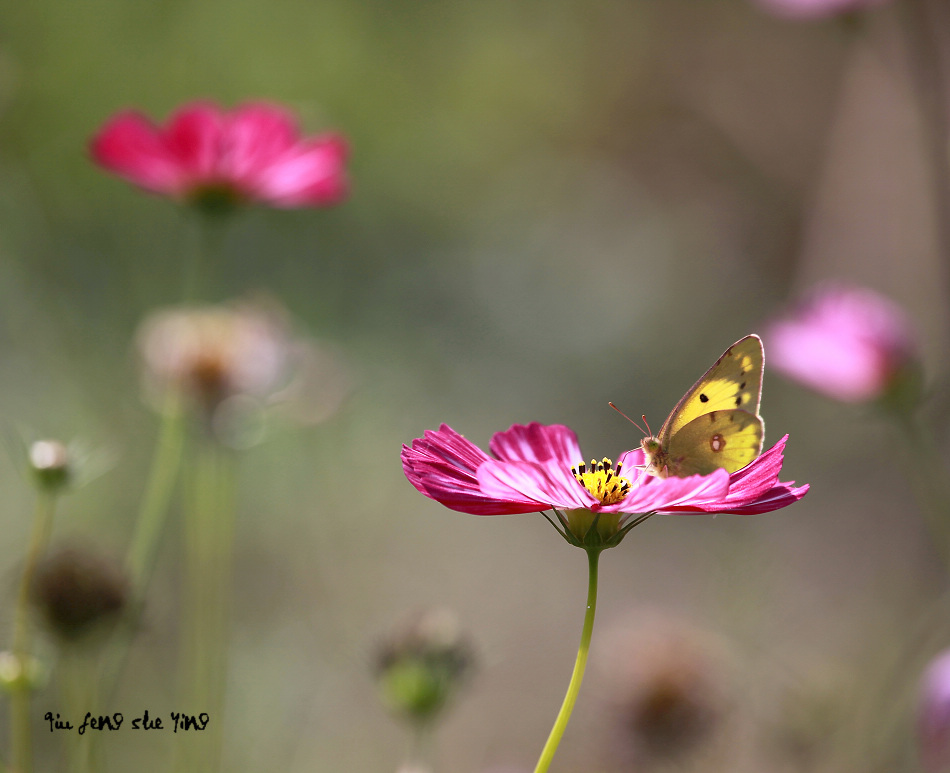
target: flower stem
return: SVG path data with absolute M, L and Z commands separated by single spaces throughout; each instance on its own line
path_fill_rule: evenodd
M 32 533 L 18 595 L 15 613 L 12 651 L 21 670 L 20 679 L 11 697 L 11 748 L 14 769 L 22 773 L 30 773 L 32 769 L 32 738 L 31 715 L 30 653 L 32 640 L 29 616 L 29 605 L 33 579 L 37 565 L 49 541 L 55 510 L 56 495 L 48 491 L 40 490 L 37 498 Z
M 199 299 L 215 272 L 215 258 L 220 251 L 226 229 L 226 217 L 214 217 L 206 213 L 187 211 L 187 225 L 189 232 L 189 247 L 186 251 L 186 257 L 183 269 L 184 280 L 182 293 L 184 302 L 189 303 Z
M 153 570 L 180 464 L 184 441 L 184 417 L 181 404 L 182 395 L 176 390 L 170 390 L 166 398 L 156 447 L 136 522 L 135 529 L 126 559 L 126 566 L 132 590 L 127 619 L 127 634 L 115 639 L 106 658 L 101 688 L 105 700 L 110 700 L 126 663 L 132 637 L 135 633 L 144 603 L 146 589 Z
M 598 574 L 599 549 L 588 549 L 589 577 L 587 604 L 581 638 L 573 673 L 562 705 L 536 766 L 534 773 L 545 773 L 549 768 L 569 721 L 583 679 L 592 635 L 596 606 Z
M 202 770 L 211 773 L 220 768 L 222 747 L 222 718 L 226 683 L 234 522 L 234 481 L 233 459 L 226 449 L 209 437 L 201 437 L 197 441 L 186 492 L 187 500 L 184 516 L 185 565 L 187 574 L 183 616 L 181 711 L 197 716 L 205 712 L 211 719 L 206 731 L 179 744 L 178 771 Z

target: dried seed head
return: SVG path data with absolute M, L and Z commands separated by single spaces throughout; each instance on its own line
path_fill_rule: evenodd
M 85 548 L 67 547 L 55 551 L 44 557 L 37 567 L 31 589 L 32 601 L 53 633 L 64 642 L 78 641 L 94 631 L 107 629 L 116 621 L 127 603 L 129 592 L 128 581 L 120 567 L 112 560 Z

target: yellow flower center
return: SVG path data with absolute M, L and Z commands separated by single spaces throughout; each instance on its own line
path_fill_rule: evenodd
M 630 490 L 630 481 L 620 475 L 622 463 L 618 463 L 615 469 L 611 460 L 604 457 L 601 462 L 591 461 L 589 467 L 583 463 L 571 468 L 573 475 L 585 488 L 589 493 L 604 505 L 611 505 L 620 502 Z

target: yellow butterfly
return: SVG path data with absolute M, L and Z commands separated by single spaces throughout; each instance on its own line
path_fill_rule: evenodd
M 710 473 L 719 467 L 731 473 L 745 466 L 761 453 L 764 435 L 764 423 L 759 413 L 764 362 L 764 353 L 761 339 L 756 335 L 749 335 L 729 347 L 710 369 L 702 376 L 676 405 L 656 435 L 643 438 L 641 445 L 647 459 L 646 473 L 663 478 Z

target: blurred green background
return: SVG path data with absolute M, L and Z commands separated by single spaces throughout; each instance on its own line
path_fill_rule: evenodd
M 113 469 L 63 501 L 53 542 L 79 537 L 121 555 L 127 547 L 158 425 L 141 396 L 133 335 L 144 315 L 179 299 L 187 228 L 178 209 L 101 172 L 87 159 L 87 138 L 116 110 L 134 106 L 160 121 L 184 101 L 207 97 L 229 107 L 253 98 L 281 102 L 297 112 L 308 131 L 339 130 L 352 142 L 353 197 L 334 210 L 247 211 L 228 231 L 206 300 L 219 301 L 266 289 L 285 303 L 303 331 L 339 349 L 357 387 L 340 413 L 316 428 L 279 427 L 242 456 L 225 768 L 230 771 L 395 771 L 404 756 L 406 733 L 378 704 L 369 668 L 378 642 L 409 612 L 434 603 L 454 608 L 477 644 L 481 669 L 438 733 L 436 769 L 471 773 L 506 763 L 531 769 L 557 711 L 575 655 L 586 589 L 585 557 L 562 542 L 540 516 L 482 518 L 454 513 L 420 496 L 401 475 L 399 447 L 444 421 L 479 444 L 514 422 L 566 423 L 576 430 L 586 455 L 615 457 L 640 441 L 640 433 L 607 407 L 608 400 L 658 426 L 683 392 L 724 350 L 817 280 L 834 276 L 882 289 L 907 306 L 922 336 L 931 375 L 947 360 L 947 308 L 934 249 L 917 121 L 895 5 L 854 20 L 793 23 L 773 19 L 746 0 L 580 0 L 393 3 L 285 0 L 172 0 L 156 3 L 1 0 L 0 40 L 0 418 L 27 437 L 77 438 L 118 451 Z M 808 498 L 788 510 L 758 517 L 652 518 L 603 559 L 596 642 L 615 628 L 648 626 L 658 615 L 716 635 L 729 653 L 725 746 L 696 768 L 709 771 L 894 770 L 908 755 L 914 684 L 925 660 L 945 643 L 921 622 L 946 582 L 895 460 L 894 440 L 870 413 L 831 403 L 769 373 L 766 341 L 766 443 L 791 432 L 783 479 L 813 484 Z M 172 712 L 181 573 L 175 511 L 124 686 L 109 711 Z M 591 673 L 554 766 L 563 771 L 628 770 L 613 751 L 624 722 L 603 700 L 603 683 L 639 656 L 636 647 L 595 648 Z M 3 500 L 0 621 L 8 632 L 34 496 L 12 455 L 0 459 Z M 112 770 L 165 770 L 175 736 L 120 731 L 105 740 Z M 39 770 L 62 770 L 60 739 L 38 735 Z M 39 713 L 59 709 L 55 680 L 35 701 Z

